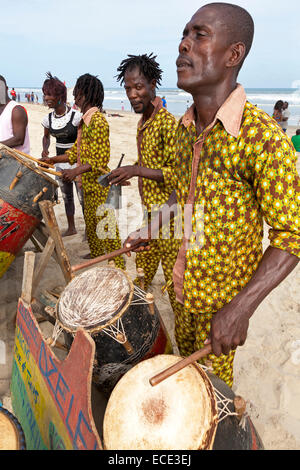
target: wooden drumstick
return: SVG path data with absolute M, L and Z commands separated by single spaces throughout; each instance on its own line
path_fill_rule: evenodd
M 54 168 L 54 166 L 53 164 L 49 164 L 45 162 L 42 162 L 41 160 L 31 156 L 27 154 L 16 149 L 13 149 L 15 152 L 33 161 L 39 163 L 37 164 L 42 165 L 50 168 Z
M 130 245 L 129 247 L 127 246 L 117 250 L 111 252 L 101 256 L 95 258 L 81 264 L 75 265 L 71 267 L 71 271 L 74 272 L 78 271 L 87 267 L 93 266 L 93 265 L 103 261 L 109 260 L 115 257 L 126 253 L 130 251 L 131 251 L 134 246 L 135 245 Z
M 148 380 L 153 387 L 160 383 L 164 380 L 178 372 L 187 366 L 211 353 L 212 349 L 210 344 L 197 351 L 191 355 L 179 361 L 173 365 L 150 379 Z
M 40 171 L 47 173 L 48 173 L 55 176 L 62 177 L 62 173 L 51 169 L 39 167 Z

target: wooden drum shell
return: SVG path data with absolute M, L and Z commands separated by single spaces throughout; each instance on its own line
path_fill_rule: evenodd
M 34 166 L 4 150 L 0 150 L 0 277 L 4 274 L 17 254 L 25 244 L 32 234 L 42 219 L 42 215 L 39 208 L 38 202 L 45 199 L 54 201 L 57 184 L 55 180 L 44 174 Z M 22 176 L 16 178 L 17 173 Z M 39 195 L 38 200 L 35 198 Z

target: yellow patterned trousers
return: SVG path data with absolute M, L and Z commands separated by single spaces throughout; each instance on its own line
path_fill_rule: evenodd
M 194 352 L 204 347 L 204 342 L 207 338 L 210 331 L 210 326 L 213 313 L 203 313 L 195 314 L 191 313 L 186 309 L 182 308 L 175 317 L 175 337 L 181 356 L 189 356 Z M 213 373 L 221 379 L 230 387 L 232 387 L 233 381 L 233 363 L 235 351 L 231 351 L 228 356 L 224 355 L 218 357 L 213 354 L 210 354 L 198 362 L 204 364 L 208 360 L 213 369 Z
M 173 287 L 172 281 L 173 273 L 173 268 L 177 258 L 177 256 L 181 241 L 177 239 L 155 239 L 150 241 L 150 250 L 148 251 L 140 252 L 136 254 L 136 268 L 143 268 L 145 276 L 144 280 L 145 284 L 145 290 L 150 285 L 157 271 L 160 261 L 161 263 L 166 283 L 170 283 L 167 289 L 170 302 L 175 315 L 177 311 L 182 309 L 181 304 L 176 301 L 175 293 Z M 138 278 L 134 281 L 138 283 Z
M 119 230 L 116 221 L 114 209 L 106 210 L 102 206 L 106 200 L 107 192 L 103 191 L 95 192 L 84 193 L 84 215 L 86 227 L 86 233 L 92 259 L 94 258 L 121 248 L 121 242 L 119 234 Z M 117 267 L 123 269 L 125 268 L 125 262 L 123 256 L 118 256 L 113 259 Z

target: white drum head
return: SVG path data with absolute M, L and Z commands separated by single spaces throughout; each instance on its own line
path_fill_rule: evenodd
M 63 292 L 59 300 L 57 316 L 59 320 L 65 328 L 74 331 L 79 327 L 91 330 L 97 327 L 105 326 L 116 320 L 124 308 L 126 309 L 131 300 L 133 288 L 130 280 L 127 274 L 122 270 L 112 267 L 99 267 L 88 270 L 77 276 L 69 283 Z
M 103 425 L 103 436 L 105 449 L 110 450 L 195 450 L 212 448 L 217 425 L 217 405 L 212 385 L 204 371 L 196 365 L 191 365 L 183 369 L 154 387 L 149 382 L 150 378 L 179 361 L 181 357 L 170 355 L 160 355 L 143 361 L 134 367 L 123 376 L 114 389 L 107 404 Z

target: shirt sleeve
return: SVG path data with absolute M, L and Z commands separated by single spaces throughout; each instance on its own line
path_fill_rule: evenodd
M 66 155 L 67 153 L 69 159 L 69 163 L 72 165 L 76 163 L 77 163 L 77 138 L 76 141 L 72 147 L 68 150 L 66 151 Z
M 162 167 L 162 171 L 166 188 L 171 190 L 175 188 L 175 179 L 176 157 L 176 146 L 175 148 L 176 138 L 177 122 L 175 118 L 168 118 L 163 128 L 164 150 L 164 162 Z
M 44 117 L 42 121 L 42 126 L 45 128 L 49 129 L 50 126 L 49 121 L 49 115 L 48 115 Z
M 109 126 L 105 118 L 99 115 L 99 113 L 94 115 L 92 119 L 88 128 L 88 140 L 87 144 L 83 150 L 84 152 L 84 163 L 87 163 L 91 165 L 91 171 L 94 175 L 94 176 L 102 174 L 101 168 L 108 169 L 108 165 L 110 158 Z M 83 157 L 82 160 L 83 163 Z
M 263 212 L 266 221 L 270 227 L 269 236 L 271 246 L 287 251 L 300 258 L 300 181 L 296 166 L 297 160 L 296 153 L 290 140 L 280 135 L 265 141 L 262 152 L 256 162 L 254 183 L 256 191 L 256 196 Z

